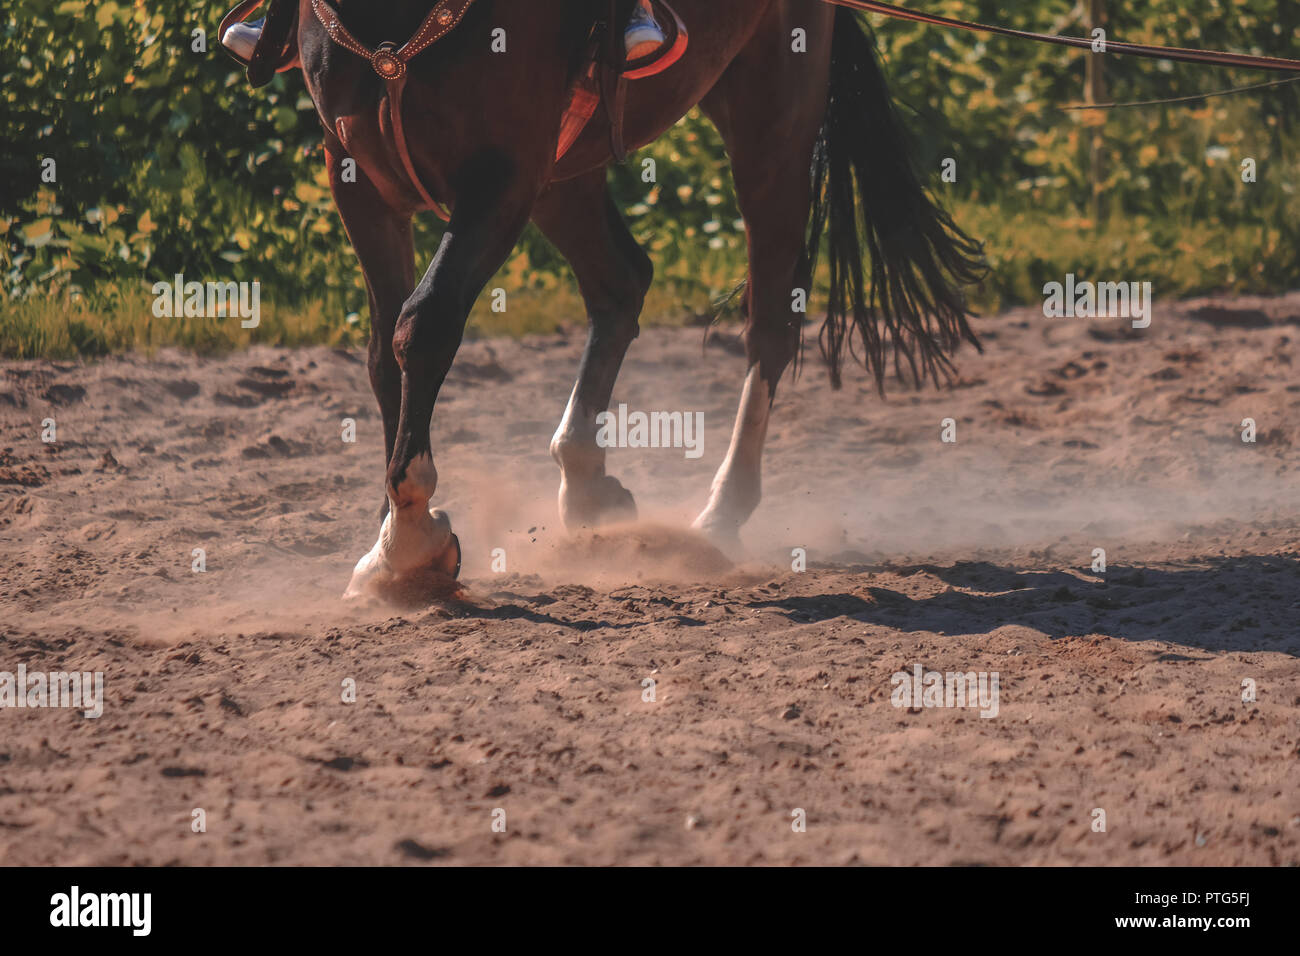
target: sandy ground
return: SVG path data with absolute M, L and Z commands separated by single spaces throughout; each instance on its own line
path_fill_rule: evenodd
M 963 352 L 955 389 L 879 396 L 861 376 L 833 394 L 816 359 L 778 394 L 761 508 L 745 532 L 746 552 L 728 569 L 684 531 L 724 452 L 744 367 L 732 336 L 650 329 L 635 343 L 615 398 L 634 409 L 705 411 L 705 454 L 691 461 L 678 449 L 612 451 L 611 468 L 637 496 L 643 523 L 573 540 L 557 529 L 556 474 L 546 446 L 569 391 L 581 340 L 577 333 L 465 345 L 434 420 L 440 495 L 465 545 L 465 600 L 406 612 L 340 603 L 352 565 L 373 543 L 382 488 L 382 436 L 359 354 L 262 349 L 211 360 L 171 353 L 82 364 L 9 362 L 0 367 L 0 671 L 102 670 L 107 685 L 101 719 L 61 709 L 0 709 L 0 862 L 15 864 L 783 863 L 994 864 L 1300 864 L 1300 496 L 1299 293 L 1287 297 L 1164 304 L 1148 333 L 1125 333 L 1124 321 L 1050 320 L 1030 309 L 979 320 L 987 353 Z M 890 675 L 923 669 L 998 674 L 998 716 L 970 708 L 894 707 Z M 939 441 L 942 419 L 956 421 L 957 443 Z M 55 419 L 57 443 L 39 440 L 44 418 Z M 357 442 L 341 441 L 343 418 L 356 419 Z M 1246 417 L 1257 422 L 1257 443 L 1239 440 Z M 1093 548 L 1106 549 L 1106 573 L 1091 571 Z M 792 549 L 807 549 L 807 571 L 792 571 Z M 492 549 L 503 548 L 508 571 L 492 572 Z M 206 572 L 192 571 L 193 548 L 205 549 Z

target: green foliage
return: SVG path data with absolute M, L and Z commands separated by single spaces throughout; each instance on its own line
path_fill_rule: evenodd
M 257 92 L 218 47 L 215 31 L 226 5 L 189 1 L 9 0 L 0 16 L 0 117 L 9 145 L 0 155 L 0 352 L 83 354 L 176 341 L 196 347 L 234 345 L 220 333 L 152 319 L 146 294 L 152 282 L 178 274 L 234 281 L 275 278 L 258 341 L 361 341 L 365 334 L 365 289 L 327 188 L 317 119 L 298 75 L 285 73 Z M 1043 282 L 1074 272 L 1150 278 L 1161 296 L 1218 289 L 1278 290 L 1293 285 L 1300 232 L 1295 191 L 1300 178 L 1300 83 L 1182 105 L 1097 112 L 1060 109 L 1082 99 L 1085 54 L 1044 45 L 873 18 L 880 48 L 935 189 L 969 232 L 987 241 L 995 271 L 982 295 L 985 305 L 1037 300 Z M 634 233 L 654 257 L 662 283 L 650 316 L 675 319 L 704 312 L 744 274 L 744 239 L 724 151 L 712 126 L 696 112 L 610 177 Z M 1110 0 L 1109 38 L 1288 55 L 1300 33 L 1300 4 L 1272 0 Z M 545 328 L 581 315 L 566 265 L 531 228 L 496 282 L 529 304 L 508 322 L 477 306 L 473 323 L 495 332 Z M 1112 99 L 1138 100 L 1203 92 L 1272 78 L 1257 73 L 1107 56 L 1103 60 Z M 1074 0 L 925 0 L 929 11 L 1034 30 L 1087 34 Z M 1101 198 L 1096 219 L 1091 208 L 1090 144 L 1094 129 L 1101 133 Z M 424 260 L 436 249 L 441 224 L 426 216 L 417 227 L 417 249 Z M 936 173 L 944 156 L 958 161 L 958 182 L 941 184 Z M 1238 166 L 1245 156 L 1257 160 L 1258 183 L 1242 184 Z M 657 183 L 642 182 L 641 161 L 656 160 Z M 46 157 L 58 163 L 55 184 L 40 180 Z M 207 52 L 191 49 L 197 28 L 206 30 Z
M 879 20 L 878 36 L 899 98 L 916 113 L 911 126 L 925 132 L 920 147 L 927 167 L 936 169 L 941 156 L 957 157 L 962 174 L 955 192 L 960 198 L 1015 214 L 1025 212 L 1079 219 L 1089 213 L 1091 136 L 1098 129 L 1102 142 L 1102 223 L 1086 222 L 1066 228 L 1103 226 L 1113 220 L 1147 217 L 1160 227 L 1152 238 L 1157 241 L 1193 229 L 1210 244 L 1216 231 L 1239 225 L 1266 223 L 1286 231 L 1294 250 L 1300 83 L 1185 104 L 1097 111 L 1061 109 L 1082 102 L 1086 54 L 1016 39 L 946 30 L 903 27 Z M 1112 40 L 1290 55 L 1300 32 L 1300 6 L 1275 0 L 1145 0 L 1140 5 L 1110 1 L 1106 36 Z M 1183 96 L 1276 79 L 1278 75 L 1108 55 L 1101 59 L 1112 100 L 1123 102 Z M 1006 4 L 992 0 L 936 0 L 925 5 L 934 12 L 1024 29 L 1088 36 L 1081 14 L 1088 4 L 1068 0 L 1039 0 L 1032 4 Z M 1242 183 L 1239 163 L 1247 156 L 1258 161 L 1259 182 Z
M 274 273 L 297 278 L 295 292 L 339 302 L 355 299 L 354 273 L 344 236 L 323 181 L 318 124 L 299 80 L 282 76 L 264 91 L 250 92 L 237 65 L 213 48 L 220 6 L 186 0 L 145 5 L 79 0 L 10 0 L 3 33 L 4 97 L 11 143 L 0 176 L 19 188 L 14 202 L 0 205 L 0 228 L 9 226 L 3 285 L 18 298 L 35 291 L 99 293 L 109 279 L 119 288 L 181 272 L 240 281 Z M 42 184 L 40 161 L 48 156 L 56 161 L 57 183 Z M 208 52 L 192 51 L 192 31 L 207 30 Z

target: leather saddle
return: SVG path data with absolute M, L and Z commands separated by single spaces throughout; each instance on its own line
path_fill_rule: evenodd
M 627 81 L 646 78 L 662 72 L 680 60 L 689 46 L 689 37 L 684 23 L 666 0 L 651 0 L 658 21 L 664 29 L 666 39 L 659 49 L 648 56 L 629 62 L 626 58 L 621 29 L 620 0 L 610 0 L 607 17 L 597 22 L 593 28 L 584 65 L 571 90 L 569 105 L 561 124 L 557 161 L 565 155 L 588 125 L 599 105 L 604 104 L 610 127 L 610 150 L 615 162 L 622 162 L 626 155 L 623 133 L 623 123 Z

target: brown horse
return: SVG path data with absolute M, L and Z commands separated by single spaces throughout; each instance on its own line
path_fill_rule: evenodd
M 428 508 L 437 484 L 429 431 L 436 400 L 456 354 L 472 304 L 532 220 L 571 263 L 588 311 L 589 333 L 574 389 L 549 449 L 560 468 L 559 508 L 570 530 L 635 515 L 632 495 L 605 470 L 605 450 L 598 445 L 596 415 L 606 409 L 652 277 L 652 263 L 630 235 L 606 187 L 612 130 L 602 111 L 558 164 L 557 139 L 575 74 L 582 69 L 593 23 L 609 9 L 607 0 L 478 0 L 452 32 L 410 62 L 403 117 L 418 186 L 412 183 L 395 149 L 383 82 L 368 62 L 333 42 L 306 0 L 300 0 L 297 37 L 305 80 L 322 121 L 333 195 L 365 275 L 371 312 L 370 375 L 385 428 L 387 501 L 378 542 L 355 570 L 348 594 L 418 592 L 459 567 L 460 549 L 446 515 Z M 804 315 L 792 307 L 799 290 L 809 290 L 820 249 L 829 258 L 830 298 L 820 346 L 836 386 L 846 345 L 862 356 L 881 384 L 889 367 L 916 383 L 948 374 L 950 353 L 971 334 L 961 287 L 979 276 L 980 251 L 929 198 L 913 167 L 870 39 L 857 16 L 815 0 L 674 0 L 692 40 L 684 58 L 667 72 L 629 85 L 624 116 L 628 147 L 647 145 L 698 103 L 716 125 L 727 147 L 748 239 L 749 277 L 744 293 L 748 370 L 729 450 L 694 527 L 726 547 L 738 543 L 738 531 L 760 501 L 761 455 L 777 382 L 800 348 Z M 433 0 L 392 0 L 384 5 L 343 0 L 334 6 L 350 35 L 371 48 L 411 36 L 431 10 Z M 421 188 L 453 212 L 441 246 L 417 285 L 411 227 Z M 503 29 L 508 52 L 491 48 Z M 348 158 L 355 161 L 356 177 L 343 175 Z

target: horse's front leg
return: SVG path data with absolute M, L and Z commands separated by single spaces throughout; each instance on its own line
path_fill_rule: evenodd
M 512 172 L 514 165 L 492 152 L 476 158 L 473 177 L 459 189 L 452 218 L 441 245 L 426 274 L 402 308 L 393 337 L 393 352 L 401 374 L 400 409 L 393 450 L 388 463 L 386 486 L 389 508 L 375 546 L 357 565 L 345 597 L 368 595 L 407 603 L 426 600 L 459 570 L 461 549 L 446 514 L 428 507 L 438 485 L 429 432 L 435 401 L 458 350 L 472 304 L 488 280 L 505 261 L 528 220 L 537 193 Z
M 404 302 L 410 295 L 415 284 L 411 214 L 390 208 L 363 169 L 358 168 L 355 181 L 345 181 L 342 174 L 343 147 L 335 141 L 328 141 L 326 153 L 327 167 L 334 199 L 352 245 L 361 265 L 368 292 L 371 326 L 367 365 L 372 388 L 379 405 L 385 440 L 385 463 L 391 460 L 396 440 L 401 403 L 401 374 L 393 350 L 393 334 Z M 388 510 L 386 498 L 379 513 L 381 520 Z

